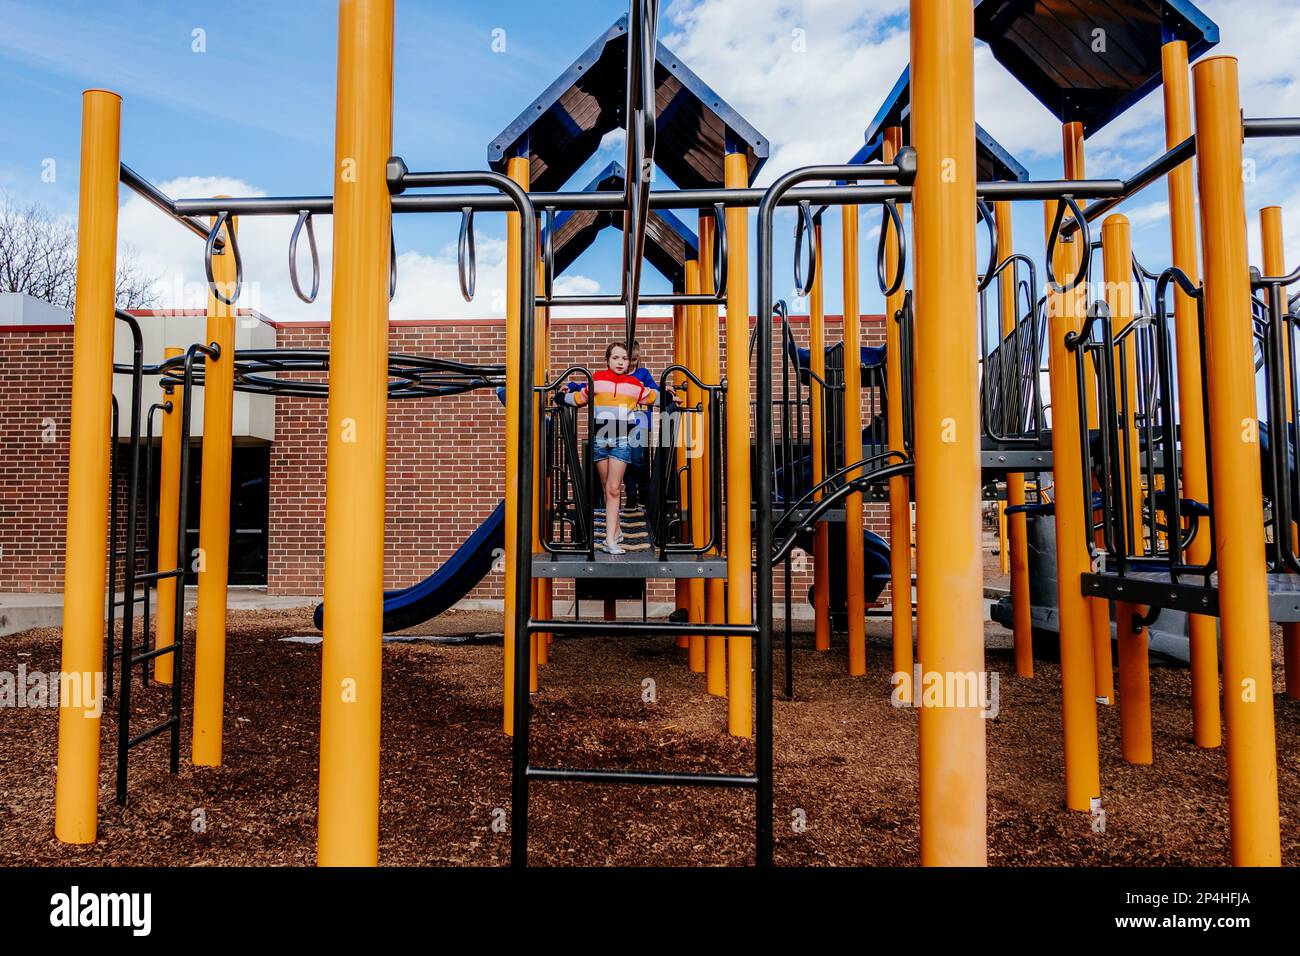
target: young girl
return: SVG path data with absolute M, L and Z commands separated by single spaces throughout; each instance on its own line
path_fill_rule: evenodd
M 594 457 L 605 495 L 606 535 L 603 550 L 613 555 L 626 553 L 620 546 L 619 515 L 624 475 L 633 458 L 630 435 L 641 406 L 654 406 L 659 393 L 629 374 L 629 353 L 622 343 L 612 342 L 605 351 L 606 369 L 593 374 L 595 434 L 594 439 Z M 565 401 L 578 406 L 585 405 L 589 401 L 586 389 L 564 393 Z

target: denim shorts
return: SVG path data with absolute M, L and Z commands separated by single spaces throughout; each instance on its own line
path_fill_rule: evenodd
M 633 462 L 633 451 L 630 440 L 627 435 L 611 436 L 597 435 L 594 444 L 594 461 L 598 462 L 602 460 L 613 458 L 628 464 Z

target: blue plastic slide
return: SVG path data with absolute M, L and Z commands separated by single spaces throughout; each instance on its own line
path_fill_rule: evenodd
M 386 633 L 418 625 L 448 610 L 469 593 L 472 589 L 492 568 L 494 560 L 503 552 L 505 503 L 501 502 L 490 515 L 431 576 L 416 584 L 404 589 L 385 592 L 383 606 L 383 628 Z M 315 608 L 314 623 L 319 630 L 323 625 L 323 603 Z

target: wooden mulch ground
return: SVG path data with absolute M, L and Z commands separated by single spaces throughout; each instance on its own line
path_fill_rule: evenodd
M 119 809 L 112 800 L 116 721 L 110 713 L 103 721 L 100 839 L 88 847 L 63 846 L 52 837 L 57 715 L 52 709 L 0 709 L 0 865 L 311 865 L 315 851 L 320 645 L 282 642 L 286 635 L 314 633 L 306 610 L 232 612 L 228 645 L 224 766 L 216 769 L 188 767 L 188 678 L 181 772 L 167 774 L 165 741 L 159 738 L 131 752 L 130 803 Z M 1128 766 L 1120 758 L 1118 708 L 1100 708 L 1105 833 L 1094 832 L 1087 815 L 1064 811 L 1058 667 L 1039 660 L 1033 681 L 1015 679 L 1009 650 L 992 649 L 987 668 L 1000 673 L 1000 714 L 987 723 L 989 858 L 993 865 L 1224 865 L 1229 861 L 1225 755 L 1192 746 L 1188 672 L 1180 667 L 1152 667 L 1155 766 Z M 796 699 L 776 701 L 776 860 L 785 865 L 911 865 L 917 861 L 917 714 L 889 704 L 887 621 L 872 620 L 868 677 L 849 678 L 841 641 L 828 655 L 815 652 L 806 633 L 795 636 Z M 384 655 L 381 863 L 397 865 L 501 865 L 508 862 L 510 837 L 492 826 L 509 812 L 509 741 L 500 731 L 501 647 L 489 641 L 469 644 L 387 644 Z M 705 695 L 702 675 L 688 673 L 684 654 L 661 639 L 558 640 L 535 702 L 534 761 L 543 764 L 749 772 L 753 746 L 725 734 L 725 701 Z M 530 851 L 532 864 L 745 865 L 752 860 L 752 796 L 741 792 L 542 783 L 533 785 Z M 1300 863 L 1300 703 L 1276 696 L 1284 861 Z M 44 628 L 0 640 L 0 670 L 54 671 L 59 665 L 59 631 Z M 499 630 L 499 615 L 453 611 L 422 631 L 461 634 Z M 165 714 L 164 689 L 137 689 L 136 730 Z M 655 681 L 656 701 L 643 702 L 644 679 Z

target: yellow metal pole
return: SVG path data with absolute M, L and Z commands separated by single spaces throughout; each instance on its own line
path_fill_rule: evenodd
M 1261 210 L 1261 229 L 1264 260 L 1264 274 L 1273 277 L 1287 275 L 1282 210 L 1279 206 L 1270 206 Z M 1282 624 L 1284 657 L 1285 695 L 1292 699 L 1300 699 L 1300 624 L 1290 622 Z M 1290 366 L 1290 349 L 1285 354 L 1288 365 L 1286 397 L 1289 421 L 1294 421 L 1294 412 L 1289 384 L 1292 379 L 1292 370 Z M 1291 532 L 1294 548 L 1297 535 L 1296 527 L 1293 522 Z
M 159 510 L 156 561 L 160 573 L 176 569 L 179 528 L 180 469 L 184 386 L 169 386 L 165 391 L 165 402 L 170 404 L 163 417 L 159 487 Z M 155 647 L 160 648 L 173 646 L 178 582 L 176 578 L 159 579 Z M 161 684 L 172 684 L 174 668 L 173 653 L 154 657 L 154 679 Z M 164 351 L 165 358 L 176 358 L 183 354 L 182 348 L 168 347 Z
M 1216 545 L 1219 562 L 1219 588 L 1233 864 L 1238 865 L 1279 865 L 1281 856 L 1273 692 L 1264 535 L 1260 504 L 1262 500 L 1244 192 L 1242 179 L 1243 139 L 1237 59 L 1218 55 L 1202 61 L 1193 70 L 1199 167 L 1198 185 L 1202 226 L 1206 350 Z
M 702 306 L 699 339 L 703 381 L 712 384 L 721 382 L 719 306 Z M 706 639 L 706 690 L 711 695 L 725 697 L 728 693 L 726 638 L 711 636 Z M 713 244 L 717 226 L 711 213 L 700 217 L 700 283 L 702 292 L 715 293 L 713 255 Z M 708 623 L 723 623 L 726 619 L 726 582 L 718 577 L 705 580 L 705 618 Z M 705 510 L 706 529 L 712 527 L 712 487 L 707 478 L 702 497 Z M 706 425 L 703 431 L 705 449 L 712 449 L 722 439 Z M 711 530 L 719 539 L 712 552 L 715 557 L 722 554 L 722 528 Z M 701 470 L 703 475 L 710 475 L 708 464 Z M 707 397 L 704 408 L 709 409 Z
M 1152 760 L 1152 740 L 1149 671 L 1148 633 L 1146 627 L 1134 627 L 1134 619 L 1146 609 L 1127 602 L 1116 602 L 1116 623 L 1122 753 L 1127 763 L 1150 764 Z M 1102 231 L 1105 292 L 1116 338 L 1134 321 L 1131 232 L 1128 218 L 1116 213 L 1105 220 Z M 1130 403 L 1127 412 L 1122 409 L 1120 385 L 1116 385 L 1117 410 L 1122 414 L 1129 456 L 1133 465 L 1127 490 L 1129 517 L 1135 529 L 1135 548 L 1142 554 L 1142 529 L 1140 447 L 1135 420 L 1136 404 L 1138 400 L 1136 341 L 1130 337 L 1122 361 L 1119 348 L 1112 357 L 1117 384 L 1125 381 Z
M 682 457 L 693 456 L 690 462 L 688 498 L 690 505 L 691 539 L 699 546 L 707 536 L 706 470 L 708 462 L 704 418 L 702 414 L 685 416 L 690 439 L 682 451 Z M 703 368 L 701 352 L 702 309 L 698 304 L 685 307 L 685 323 L 683 331 L 687 354 L 686 364 L 694 374 L 707 381 Z M 701 578 L 688 579 L 688 621 L 702 624 L 705 620 L 705 581 Z M 705 637 L 695 635 L 688 639 L 688 667 L 692 673 L 705 673 Z M 685 262 L 685 289 L 688 294 L 698 294 L 701 288 L 700 261 L 692 259 Z M 706 392 L 688 384 L 687 392 L 690 406 L 700 403 L 702 408 L 707 408 Z M 700 233 L 701 257 L 704 245 L 702 227 Z
M 841 206 L 842 219 L 844 399 L 843 438 L 845 466 L 861 461 L 863 457 L 862 439 L 861 332 L 859 309 L 859 262 L 858 251 L 859 213 L 857 205 Z M 846 562 L 845 566 L 848 651 L 848 673 L 854 677 L 866 674 L 864 550 L 863 531 L 863 502 L 861 494 L 855 493 L 845 498 Z M 860 473 L 853 473 L 850 478 L 860 477 Z
M 197 561 L 197 622 L 195 647 L 192 761 L 197 766 L 221 766 L 222 759 L 227 593 L 230 531 L 230 484 L 231 480 L 235 328 L 235 307 L 221 301 L 208 289 L 206 341 L 219 347 L 218 357 L 204 359 L 204 421 L 202 447 L 199 550 Z M 226 297 L 232 296 L 236 278 L 236 268 L 231 241 L 238 228 L 232 216 L 225 228 L 226 247 L 213 258 L 213 277 Z
M 61 673 L 76 676 L 80 699 L 60 698 L 55 805 L 55 836 L 64 843 L 89 844 L 96 839 L 101 701 L 103 677 L 107 577 L 105 555 L 109 517 L 109 464 L 114 438 L 110 436 L 112 390 L 121 98 L 108 90 L 88 90 L 83 93 L 76 289 L 71 396 Z
M 1004 552 L 1009 558 L 1009 566 L 1014 648 L 1017 675 L 1023 678 L 1033 678 L 1032 605 L 1030 594 L 1027 534 L 1027 516 L 1021 512 L 1006 517 L 1004 513 L 1007 539 L 1004 543 Z M 1013 333 L 1017 324 L 1018 294 L 1015 269 L 1008 268 L 999 276 L 1001 330 L 1004 336 Z M 996 202 L 994 209 L 1000 253 L 1004 259 L 1014 252 L 1012 205 L 1008 202 Z M 1025 504 L 1025 474 L 1012 473 L 1007 475 L 1007 506 L 1016 506 Z
M 911 0 L 912 131 L 919 165 L 913 192 L 917 356 L 924 356 L 918 367 L 915 416 L 918 590 L 918 658 L 924 678 L 916 693 L 923 704 L 919 712 L 921 861 L 924 865 L 979 866 L 987 863 L 985 727 L 978 693 L 953 694 L 959 684 L 969 687 L 982 681 L 984 668 L 977 329 L 975 221 L 974 16 L 967 0 Z M 936 704 L 928 693 L 934 674 L 946 690 Z
M 503 729 L 506 734 L 513 735 L 513 708 L 515 620 L 516 594 L 509 585 L 517 561 L 529 559 L 516 553 L 515 534 L 522 504 L 518 499 L 519 439 L 521 424 L 518 417 L 519 369 L 522 336 L 519 294 L 523 265 L 521 259 L 522 222 L 519 213 L 507 213 L 506 345 L 506 421 L 504 454 L 506 511 L 505 516 L 504 594 L 503 649 L 504 666 L 503 685 Z M 514 156 L 507 161 L 507 175 L 527 190 L 531 178 L 527 156 Z
M 736 206 L 725 211 L 729 248 L 727 312 L 727 466 L 726 470 L 727 614 L 728 623 L 753 624 L 751 490 L 750 383 L 748 289 L 748 212 Z M 752 663 L 753 645 L 749 638 L 733 637 L 727 639 L 729 732 L 735 737 L 753 736 L 753 680 Z M 724 165 L 724 181 L 726 188 L 745 188 L 748 184 L 748 165 L 744 152 L 727 152 Z M 771 316 L 758 316 L 757 321 L 771 321 Z M 758 356 L 758 361 L 771 361 L 771 356 Z
M 390 232 L 391 206 L 385 167 L 392 148 L 393 0 L 341 0 L 339 9 L 334 218 L 334 245 L 327 446 L 318 862 L 322 866 L 375 866 L 378 860 L 382 635 L 384 554 Z
M 1006 511 L 1006 502 L 998 501 L 997 506 L 998 540 L 999 567 L 1002 574 L 1010 574 L 1010 564 L 1008 550 L 1008 535 Z
M 911 703 L 913 699 L 913 620 L 911 566 L 911 506 L 910 481 L 905 477 L 897 477 L 889 481 L 891 594 L 891 631 L 894 675 L 905 675 L 896 678 L 895 691 L 901 703 Z M 903 283 L 885 302 L 888 448 L 905 454 L 901 332 L 896 317 L 903 307 L 906 295 Z M 885 163 L 893 162 L 902 146 L 902 131 L 900 127 L 891 127 L 885 130 L 881 156 Z M 899 237 L 891 230 L 887 238 L 885 272 L 892 277 L 896 272 L 899 259 Z
M 1181 444 L 1182 494 L 1189 499 L 1208 503 L 1208 479 L 1198 311 L 1197 304 L 1176 286 L 1174 291 L 1179 411 L 1178 433 Z M 1192 692 L 1194 741 L 1199 747 L 1214 748 L 1222 743 L 1217 620 L 1205 615 L 1188 615 Z M 1168 175 L 1172 262 L 1195 283 L 1199 278 L 1193 162 L 1189 160 Z M 1167 148 L 1172 148 L 1193 135 L 1187 46 L 1181 41 L 1173 41 L 1162 47 L 1163 82 Z M 1189 563 L 1205 564 L 1211 555 L 1209 534 L 1198 534 L 1188 548 Z
M 817 215 L 814 225 L 813 246 L 815 255 L 814 276 L 809 300 L 810 318 L 809 342 L 810 350 L 809 368 L 812 374 L 810 385 L 811 480 L 814 488 L 826 479 L 826 441 L 825 390 L 821 383 L 825 376 L 825 320 L 822 239 L 823 234 L 821 217 Z M 815 525 L 813 565 L 814 645 L 817 651 L 829 651 L 831 644 L 829 589 L 830 574 L 829 529 L 826 522 L 822 521 Z M 814 493 L 814 500 L 820 500 L 823 494 L 819 491 Z
M 687 305 L 673 305 L 672 348 L 672 364 L 689 367 L 689 334 L 687 322 Z M 685 450 L 679 439 L 673 450 L 673 459 L 676 470 L 679 501 L 689 501 L 689 482 L 683 470 L 686 464 Z M 678 577 L 675 581 L 675 610 L 689 614 L 690 601 L 689 592 L 689 579 Z M 676 640 L 677 648 L 688 649 L 689 658 L 690 638 L 685 635 L 679 635 Z M 703 643 L 700 639 L 700 656 L 702 665 Z M 697 260 L 690 260 L 698 265 Z M 696 273 L 698 279 L 698 267 Z
M 1091 488 L 1084 485 L 1078 418 L 1080 401 L 1073 355 L 1064 345 L 1067 334 L 1081 330 L 1084 309 L 1079 289 L 1068 293 L 1048 293 L 1049 339 L 1049 390 L 1051 395 L 1055 531 L 1056 535 L 1066 803 L 1069 809 L 1087 812 L 1100 797 L 1094 648 L 1090 602 L 1081 592 L 1081 576 L 1091 570 L 1089 548 L 1090 530 L 1085 519 L 1085 502 L 1090 502 Z M 1069 241 L 1059 241 L 1054 258 L 1055 273 L 1060 281 L 1067 281 L 1079 265 L 1078 232 Z M 1050 228 L 1055 208 L 1049 203 L 1045 211 Z
M 1110 615 L 1110 601 L 1098 599 L 1087 599 L 1093 645 L 1094 693 L 1098 703 L 1109 704 L 1114 697 Z M 1073 122 L 1062 125 L 1065 179 L 1085 179 L 1083 123 Z M 1083 397 L 1089 429 L 1096 429 L 1098 424 L 1098 410 L 1095 378 L 1090 375 L 1085 377 L 1085 393 Z M 1071 276 L 1076 271 L 1083 255 L 1091 255 L 1091 251 L 1077 248 L 1077 243 L 1065 246 L 1066 266 L 1057 272 L 1058 276 Z M 1082 287 L 1070 293 L 1080 317 L 1086 313 L 1086 290 Z M 1093 540 L 1098 546 L 1102 544 L 1101 532 L 1094 532 Z M 1062 578 L 1057 587 L 1066 587 Z
M 1120 348 L 1116 349 L 1113 359 L 1116 411 L 1124 415 L 1124 426 L 1132 468 L 1126 493 L 1128 500 L 1128 517 L 1135 530 L 1135 546 L 1138 554 L 1143 553 L 1141 446 L 1136 426 L 1137 401 L 1137 341 L 1130 337 L 1124 349 L 1124 360 L 1121 366 Z M 1122 214 L 1115 214 L 1104 220 L 1102 233 L 1105 297 L 1112 319 L 1113 334 L 1117 339 L 1134 320 L 1131 237 L 1130 221 Z M 1122 408 L 1123 389 L 1127 389 L 1129 405 L 1126 415 Z

